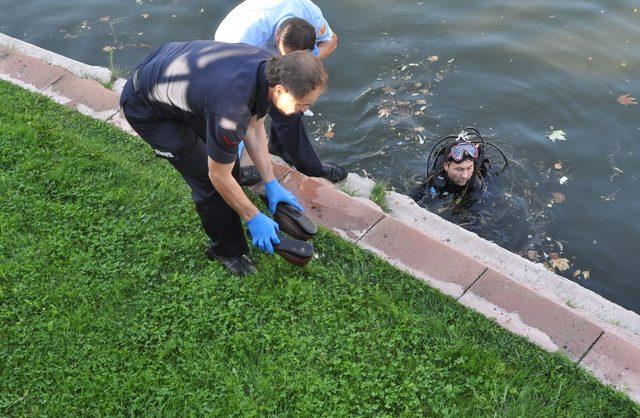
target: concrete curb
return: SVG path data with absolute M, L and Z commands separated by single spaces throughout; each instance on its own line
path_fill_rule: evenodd
M 98 66 L 92 66 L 55 53 L 4 34 L 0 32 L 0 45 L 13 49 L 25 55 L 33 57 L 55 66 L 61 67 L 73 74 L 83 78 L 92 79 L 102 83 L 107 83 L 111 81 L 112 77 L 112 72 L 106 68 Z
M 274 159 L 276 175 L 299 199 L 312 219 L 347 239 L 387 260 L 400 269 L 407 271 L 487 317 L 495 319 L 501 326 L 528 339 L 548 351 L 560 351 L 605 383 L 625 392 L 636 402 L 640 402 L 640 316 L 619 306 L 580 286 L 470 233 L 417 206 L 407 197 L 391 192 L 387 194 L 391 213 L 387 215 L 368 199 L 373 183 L 353 174 L 339 187 L 356 197 L 350 196 L 323 179 L 307 177 Z M 54 66 L 43 62 L 46 58 L 36 59 L 2 43 L 14 39 L 0 35 L 0 71 L 0 78 L 50 97 L 56 101 L 135 135 L 118 106 L 118 93 L 105 88 L 97 82 L 79 77 L 71 70 L 78 71 L 77 62 L 70 60 L 57 60 Z M 19 41 L 19 47 L 26 51 L 41 50 Z M 578 307 L 572 308 L 567 305 L 569 300 Z M 51 56 L 46 50 L 42 57 Z

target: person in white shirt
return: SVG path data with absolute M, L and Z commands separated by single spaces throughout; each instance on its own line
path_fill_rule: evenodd
M 283 55 L 298 50 L 311 49 L 318 58 L 325 59 L 337 48 L 338 37 L 327 22 L 318 6 L 309 0 L 246 0 L 239 4 L 223 19 L 215 33 L 215 40 L 221 42 L 250 44 Z M 322 163 L 310 142 L 305 128 L 302 113 L 286 116 L 272 108 L 270 112 L 271 122 L 271 129 L 269 141 L 269 150 L 272 154 L 277 155 L 304 174 L 315 177 L 322 177 L 334 182 L 344 180 L 348 172 L 343 168 L 332 164 Z M 249 184 L 254 183 L 248 179 L 242 183 Z M 252 172 L 243 170 L 243 174 Z

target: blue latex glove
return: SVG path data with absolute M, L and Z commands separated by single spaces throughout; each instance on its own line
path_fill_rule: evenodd
M 271 214 L 275 214 L 276 208 L 278 203 L 282 202 L 287 203 L 297 208 L 301 212 L 305 211 L 301 205 L 300 205 L 294 195 L 279 184 L 277 180 L 273 180 L 265 184 L 265 192 L 269 205 L 269 210 Z
M 268 254 L 273 254 L 273 244 L 279 244 L 280 240 L 277 235 L 279 228 L 278 224 L 267 216 L 260 212 L 247 222 L 252 239 L 252 243 L 262 251 Z

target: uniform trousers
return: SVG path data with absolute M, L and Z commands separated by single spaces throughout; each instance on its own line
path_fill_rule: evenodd
M 211 183 L 208 173 L 208 157 L 205 141 L 188 125 L 178 120 L 158 117 L 142 97 L 136 92 L 131 79 L 125 84 L 120 101 L 124 115 L 131 126 L 154 150 L 157 156 L 167 160 L 181 175 L 191 190 L 191 195 L 203 227 L 210 240 L 213 252 L 222 257 L 236 257 L 249 252 L 240 216 L 224 200 Z M 233 170 L 233 175 L 237 179 L 239 175 L 239 164 L 237 160 Z
M 287 163 L 294 166 L 297 170 L 306 175 L 316 177 L 321 175 L 323 170 L 321 161 L 311 144 L 306 131 L 303 118 L 303 113 L 298 113 L 290 116 L 284 115 L 272 106 L 269 114 L 271 119 L 270 138 L 270 147 L 276 151 Z

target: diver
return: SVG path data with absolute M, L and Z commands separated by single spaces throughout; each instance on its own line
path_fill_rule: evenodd
M 479 201 L 484 194 L 491 179 L 490 170 L 492 166 L 491 160 L 487 154 L 487 147 L 490 146 L 498 150 L 504 159 L 505 165 L 500 171 L 504 171 L 508 165 L 508 160 L 502 151 L 496 146 L 486 141 L 476 128 L 465 128 L 460 134 L 448 136 L 440 140 L 432 149 L 427 160 L 427 171 L 425 180 L 411 190 L 408 195 L 421 206 L 428 207 L 430 201 L 453 197 L 458 203 L 465 202 L 469 204 Z

